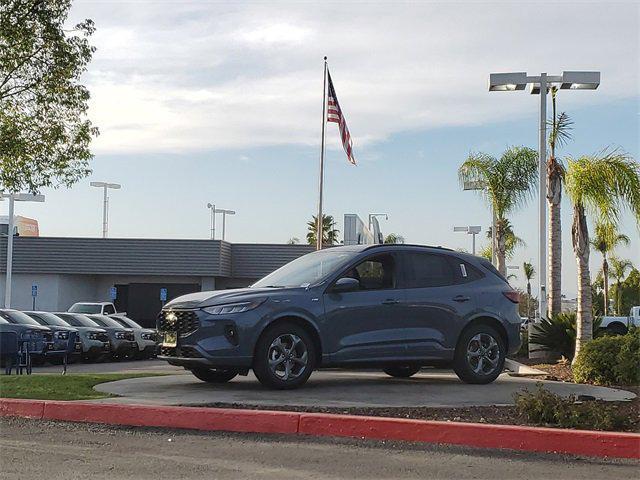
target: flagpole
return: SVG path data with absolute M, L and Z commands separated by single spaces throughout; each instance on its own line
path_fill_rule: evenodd
M 323 187 L 324 165 L 325 143 L 326 110 L 327 105 L 326 101 L 327 83 L 327 73 L 328 69 L 327 62 L 327 58 L 325 55 L 324 60 L 324 69 L 323 92 L 322 124 L 322 132 L 321 149 L 319 171 L 319 187 L 318 210 L 316 230 L 316 249 L 321 250 L 323 246 Z

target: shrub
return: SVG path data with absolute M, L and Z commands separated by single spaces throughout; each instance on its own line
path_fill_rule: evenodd
M 592 401 L 584 402 L 577 402 L 574 396 L 564 398 L 546 390 L 539 383 L 536 391 L 532 393 L 525 389 L 523 392 L 515 394 L 516 409 L 519 415 L 525 418 L 528 423 L 539 425 L 556 426 L 562 428 L 571 428 L 601 430 L 621 430 L 626 429 L 631 425 L 628 417 L 618 412 L 615 407 Z
M 529 339 L 531 343 L 539 345 L 542 350 L 557 352 L 567 358 L 572 360 L 575 350 L 576 328 L 577 316 L 575 312 L 564 312 L 552 316 L 550 319 L 544 319 L 539 323 L 535 324 L 536 329 L 531 334 Z M 601 318 L 595 318 L 593 324 L 594 337 L 600 336 L 601 332 L 600 328 Z
M 583 346 L 577 358 L 573 367 L 574 381 L 582 383 L 592 383 L 602 385 L 640 385 L 640 329 L 633 328 L 624 336 L 605 336 L 592 340 Z

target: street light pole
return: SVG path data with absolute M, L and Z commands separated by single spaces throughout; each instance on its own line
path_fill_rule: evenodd
M 9 201 L 9 213 L 7 237 L 6 268 L 5 291 L 4 305 L 6 309 L 11 307 L 12 283 L 12 270 L 14 231 L 15 226 L 14 213 L 14 201 L 21 201 L 44 202 L 45 198 L 43 195 L 25 194 L 16 194 L 0 192 L 0 201 L 7 197 Z
M 472 253 L 475 257 L 476 253 L 476 235 L 481 232 L 481 226 L 454 226 L 454 232 L 464 232 L 468 234 L 472 235 Z
M 234 215 L 237 213 L 236 212 L 232 210 L 222 209 L 215 209 L 215 206 L 214 208 L 214 212 L 217 213 L 221 213 L 223 216 L 222 238 L 223 242 L 225 240 L 226 222 L 226 215 Z
M 94 187 L 103 188 L 103 221 L 102 238 L 108 238 L 108 205 L 109 201 L 107 189 L 120 189 L 121 185 L 119 184 L 103 182 L 90 182 L 90 185 Z
M 210 239 L 214 240 L 215 238 L 215 205 L 211 203 L 207 203 L 207 208 L 210 209 Z
M 547 93 L 550 86 L 559 85 L 560 89 L 579 90 L 596 90 L 600 84 L 600 72 L 586 72 L 566 71 L 559 75 L 550 75 L 543 73 L 538 76 L 528 76 L 526 72 L 500 73 L 494 73 L 489 75 L 489 91 L 513 91 L 524 90 L 529 84 L 531 94 L 540 94 L 539 143 L 539 256 L 538 260 L 539 274 L 539 319 L 547 314 L 547 292 L 546 288 L 547 278 L 546 241 L 547 215 L 546 170 L 546 111 Z

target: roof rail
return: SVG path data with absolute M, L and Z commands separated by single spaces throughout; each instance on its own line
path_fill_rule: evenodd
M 368 250 L 373 248 L 389 246 L 400 247 L 418 247 L 436 249 L 444 250 L 449 251 L 454 251 L 453 249 L 445 247 L 439 246 L 426 245 L 416 244 L 401 244 L 375 244 L 367 246 L 364 250 Z

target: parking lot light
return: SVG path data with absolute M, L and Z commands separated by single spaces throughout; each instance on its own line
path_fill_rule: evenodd
M 122 185 L 118 184 L 105 182 L 90 182 L 90 186 L 94 187 L 103 188 L 103 238 L 107 238 L 108 234 L 108 196 L 107 189 L 120 189 Z
M 472 254 L 476 256 L 476 235 L 481 232 L 481 226 L 454 226 L 453 232 L 464 232 L 468 234 L 472 235 Z

